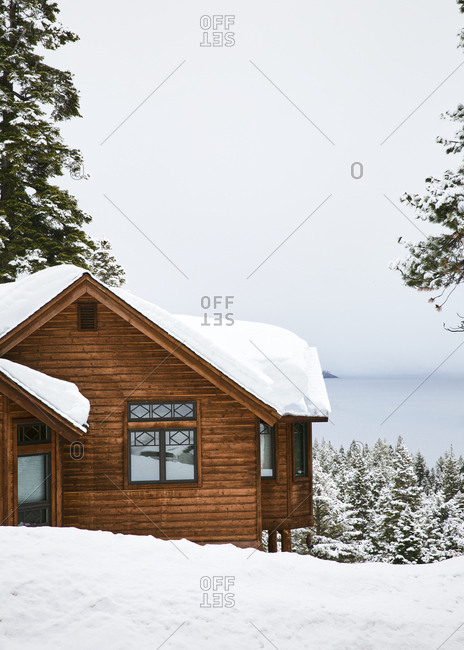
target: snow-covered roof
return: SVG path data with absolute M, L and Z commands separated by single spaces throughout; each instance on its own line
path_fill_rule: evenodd
M 8 378 L 31 395 L 38 399 L 77 428 L 84 432 L 88 429 L 87 421 L 90 409 L 90 403 L 79 391 L 75 384 L 55 378 L 22 365 L 5 359 L 0 359 L 0 374 Z
M 44 305 L 49 302 L 85 273 L 83 269 L 70 265 L 55 266 L 24 277 L 10 283 L 0 284 L 0 338 L 5 335 L 37 311 Z
M 275 326 L 236 320 L 233 326 L 213 327 L 202 327 L 200 318 L 174 315 L 146 300 L 138 297 L 126 290 L 107 287 L 107 289 L 186 346 L 253 395 L 276 410 L 281 415 L 327 417 L 330 411 L 330 405 L 316 349 L 308 346 L 304 340 L 288 330 Z M 87 272 L 80 268 L 70 265 L 62 265 L 43 270 L 12 283 L 0 285 L 0 339 Z

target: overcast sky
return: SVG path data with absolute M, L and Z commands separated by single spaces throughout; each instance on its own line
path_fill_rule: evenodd
M 279 2 L 132 1 L 130 5 L 119 0 L 60 1 L 62 23 L 80 35 L 80 41 L 47 56 L 50 63 L 72 71 L 81 94 L 82 117 L 61 128 L 67 143 L 82 150 L 89 179 L 63 181 L 93 218 L 90 234 L 111 239 L 115 254 L 127 273 L 127 288 L 173 312 L 202 314 L 201 296 L 232 295 L 234 318 L 268 322 L 291 329 L 318 348 L 322 366 L 339 374 L 428 374 L 461 343 L 460 335 L 443 331 L 442 320 L 455 324 L 464 294 L 456 295 L 446 311 L 438 315 L 427 302 L 429 296 L 404 287 L 399 274 L 389 270 L 389 262 L 405 255 L 397 239 L 417 240 L 421 233 L 387 200 L 386 196 L 412 219 L 412 213 L 398 201 L 403 192 L 424 192 L 424 178 L 458 164 L 435 143 L 436 135 L 455 132 L 439 115 L 463 101 L 464 59 L 456 39 L 463 22 L 454 0 L 322 0 Z M 202 41 L 222 38 L 200 28 L 201 16 L 234 15 L 233 47 L 200 47 Z M 461 372 L 464 346 L 441 367 L 443 372 Z M 355 180 L 350 172 L 355 161 L 363 164 L 363 177 Z

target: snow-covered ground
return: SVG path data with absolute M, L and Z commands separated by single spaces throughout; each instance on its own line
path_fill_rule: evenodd
M 227 545 L 202 547 L 186 541 L 169 542 L 147 537 L 126 536 L 72 529 L 0 527 L 0 650 L 150 649 L 203 650 L 277 648 L 281 650 L 307 648 L 315 650 L 371 649 L 392 650 L 463 650 L 464 641 L 464 611 L 464 557 L 433 565 L 399 566 L 374 564 L 344 565 L 293 554 L 268 554 Z

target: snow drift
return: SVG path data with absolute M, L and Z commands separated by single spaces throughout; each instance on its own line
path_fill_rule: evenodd
M 7 650 L 55 650 L 150 649 L 203 650 L 276 648 L 283 650 L 306 648 L 317 650 L 438 650 L 457 650 L 464 646 L 463 608 L 464 604 L 464 557 L 430 565 L 397 566 L 382 564 L 346 565 L 285 553 L 271 555 L 228 545 L 202 547 L 184 540 L 172 542 L 155 539 L 73 529 L 0 527 L 0 648 Z

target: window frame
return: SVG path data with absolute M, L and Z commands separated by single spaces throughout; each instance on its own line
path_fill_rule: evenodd
M 159 426 L 157 421 L 157 426 L 138 428 L 127 428 L 128 458 L 128 471 L 127 475 L 128 485 L 134 486 L 147 485 L 168 485 L 181 483 L 186 484 L 198 483 L 198 447 L 197 426 L 187 427 L 183 426 L 181 427 Z M 166 479 L 166 432 L 173 431 L 192 431 L 194 441 L 193 445 L 194 459 L 193 467 L 195 476 L 191 479 Z M 159 451 L 160 455 L 159 460 L 160 478 L 151 480 L 132 480 L 132 459 L 131 448 L 132 450 L 131 437 L 131 433 L 143 433 L 147 432 L 159 433 Z
M 309 457 L 310 443 L 308 422 L 296 421 L 292 423 L 292 441 L 293 461 L 292 465 L 293 471 L 293 479 L 297 481 L 301 479 L 306 481 L 310 476 L 310 464 Z M 297 425 L 303 427 L 303 450 L 304 470 L 304 474 L 297 475 L 296 470 L 296 452 L 295 437 L 296 433 L 295 428 Z
M 277 478 L 276 459 L 276 425 L 270 425 L 260 420 L 259 423 L 259 440 L 260 462 L 260 476 L 262 480 L 274 480 Z M 272 465 L 272 476 L 262 476 L 262 471 L 261 460 L 262 462 L 261 453 L 261 435 L 271 435 L 271 443 Z M 265 426 L 269 428 L 269 434 L 263 434 L 260 427 Z

